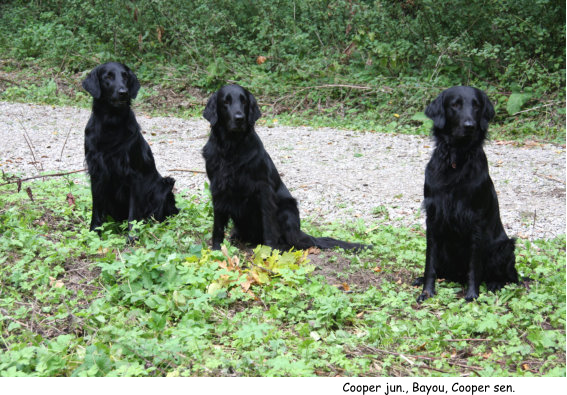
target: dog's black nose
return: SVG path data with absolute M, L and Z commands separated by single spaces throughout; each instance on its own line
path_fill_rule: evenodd
M 128 91 L 126 88 L 121 88 L 120 90 L 119 88 L 118 94 L 120 99 L 128 99 L 129 96 Z
M 241 113 L 236 113 L 234 116 L 234 118 L 235 122 L 240 124 L 241 123 L 244 121 L 244 115 Z
M 474 129 L 476 126 L 476 124 L 474 120 L 470 119 L 466 120 L 465 120 L 463 124 L 464 128 L 468 130 Z

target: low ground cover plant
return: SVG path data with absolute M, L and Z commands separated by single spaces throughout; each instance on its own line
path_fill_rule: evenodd
M 309 232 L 353 235 L 358 241 L 375 245 L 373 250 L 356 255 L 342 251 L 321 252 L 317 250 L 278 252 L 264 246 L 239 249 L 225 242 L 221 252 L 208 249 L 212 220 L 211 204 L 206 188 L 198 194 L 177 194 L 180 214 L 163 223 L 139 222 L 133 227 L 140 240 L 134 245 L 126 244 L 126 223 L 106 223 L 102 237 L 88 231 L 90 197 L 85 177 L 76 175 L 25 183 L 0 186 L 0 198 L 0 376 L 303 376 L 368 375 L 565 376 L 565 235 L 552 240 L 519 241 L 517 251 L 517 267 L 522 276 L 531 277 L 531 281 L 509 286 L 495 294 L 484 291 L 476 302 L 465 303 L 460 285 L 446 282 L 438 286 L 438 296 L 419 306 L 414 300 L 420 290 L 411 286 L 411 280 L 420 274 L 424 265 L 425 241 L 423 229 L 358 223 L 317 228 L 306 225 Z

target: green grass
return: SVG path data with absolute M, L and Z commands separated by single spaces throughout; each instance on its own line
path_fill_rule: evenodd
M 356 256 L 345 252 L 317 252 L 306 261 L 302 253 L 274 255 L 267 249 L 245 252 L 227 244 L 226 253 L 207 250 L 212 224 L 211 203 L 206 190 L 177 195 L 180 214 L 163 223 L 137 223 L 134 229 L 140 240 L 133 246 L 126 244 L 125 223 L 107 223 L 101 238 L 88 230 L 91 198 L 83 175 L 25 183 L 19 193 L 15 183 L 0 188 L 0 376 L 333 376 L 337 375 L 392 376 L 565 376 L 565 235 L 553 240 L 520 241 L 517 248 L 517 266 L 521 275 L 534 279 L 526 285 L 510 285 L 494 295 L 482 287 L 480 299 L 472 303 L 465 303 L 460 285 L 444 282 L 438 284 L 438 295 L 420 306 L 414 301 L 420 290 L 411 286 L 411 279 L 423 272 L 425 244 L 423 230 L 355 223 L 317 229 L 306 223 L 308 231 L 373 244 L 374 249 Z

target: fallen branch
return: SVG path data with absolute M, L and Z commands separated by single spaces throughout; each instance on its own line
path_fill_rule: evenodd
M 558 179 L 550 175 L 544 175 L 537 173 L 535 173 L 535 175 L 541 178 L 553 181 L 565 185 L 565 181 Z
M 17 83 L 16 82 L 6 78 L 2 77 L 0 77 L 0 81 L 4 81 L 5 82 L 10 83 L 19 87 L 21 87 L 21 85 Z
M 81 170 L 76 170 L 63 173 L 50 174 L 34 176 L 32 177 L 22 178 L 18 178 L 14 180 L 6 182 L 7 183 L 0 184 L 0 186 L 3 186 L 16 183 L 21 184 L 22 182 L 29 181 L 35 179 L 49 177 L 58 177 L 67 175 L 86 171 L 88 169 L 79 169 Z
M 541 108 L 553 106 L 562 103 L 562 101 L 552 101 L 552 102 L 545 104 L 537 106 L 524 110 L 517 112 L 511 115 L 514 116 L 523 113 L 539 109 Z
M 374 88 L 370 86 L 359 85 L 339 84 L 323 84 L 323 85 L 303 87 L 287 95 L 285 95 L 275 100 L 271 105 L 273 107 L 281 101 L 294 96 L 301 92 L 312 89 L 336 88 L 343 88 L 363 90 L 369 90 Z
M 181 172 L 186 172 L 197 173 L 206 174 L 206 171 L 190 169 L 170 169 L 167 171 L 174 172 L 174 171 Z

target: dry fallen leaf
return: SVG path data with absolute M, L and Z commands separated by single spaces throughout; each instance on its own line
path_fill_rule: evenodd
M 67 202 L 69 206 L 74 206 L 75 204 L 75 199 L 72 193 L 68 193 L 67 196 Z
M 157 38 L 160 43 L 162 42 L 162 38 L 164 33 L 164 27 L 160 26 L 157 26 L 156 28 Z
M 26 190 L 28 196 L 33 203 L 34 201 L 34 200 L 31 188 L 29 187 L 27 187 Z
M 266 62 L 267 58 L 264 56 L 258 56 L 256 60 L 256 62 L 259 66 L 260 65 Z
M 50 286 L 54 287 L 55 288 L 60 288 L 64 286 L 63 282 L 61 280 L 57 280 L 57 279 L 53 277 L 49 277 L 50 282 Z
M 307 249 L 307 254 L 318 254 L 322 251 L 318 248 L 314 247 L 311 247 Z

